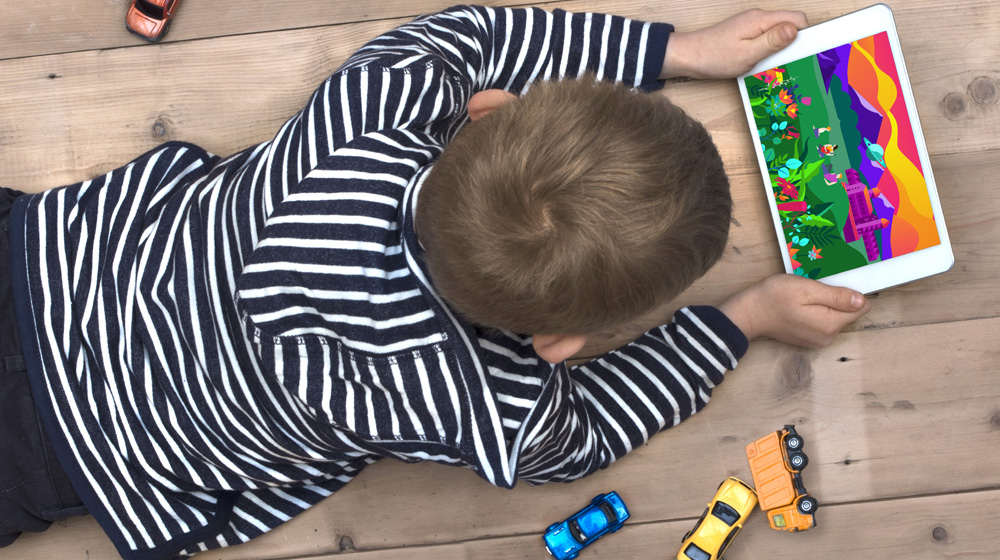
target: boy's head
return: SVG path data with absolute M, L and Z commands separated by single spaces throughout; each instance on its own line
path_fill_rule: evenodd
M 718 151 L 704 127 L 660 95 L 650 95 L 586 78 L 535 84 L 524 97 L 500 105 L 482 119 L 469 103 L 474 121 L 465 126 L 437 160 L 419 195 L 416 222 L 430 274 L 441 296 L 471 322 L 527 334 L 588 334 L 629 321 L 676 296 L 717 262 L 725 246 L 731 214 L 729 186 Z

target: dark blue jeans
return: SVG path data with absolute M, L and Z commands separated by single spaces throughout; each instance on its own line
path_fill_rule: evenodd
M 0 547 L 10 545 L 23 531 L 38 532 L 46 530 L 54 521 L 87 513 L 56 458 L 49 442 L 40 425 L 23 360 L 13 301 L 10 272 L 11 258 L 9 243 L 9 214 L 13 200 L 23 193 L 0 187 Z

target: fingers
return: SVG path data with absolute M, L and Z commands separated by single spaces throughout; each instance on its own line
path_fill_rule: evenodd
M 789 11 L 785 10 L 773 11 L 754 10 L 750 12 L 754 18 L 756 18 L 759 32 L 762 34 L 780 24 L 787 22 L 791 24 L 797 29 L 802 29 L 808 26 L 808 21 L 804 12 L 798 11 Z
M 778 340 L 802 346 L 817 348 L 825 347 L 833 342 L 842 329 L 870 311 L 872 303 L 859 292 L 848 288 L 830 286 L 814 280 L 787 274 L 775 274 L 747 290 L 748 294 L 757 293 L 758 302 L 748 315 L 753 318 L 754 327 L 758 329 L 757 335 L 769 336 Z
M 797 37 L 797 30 L 792 24 L 786 23 L 782 23 L 771 28 L 766 35 L 770 46 L 775 52 L 789 45 Z
M 795 26 L 787 22 L 782 22 L 768 29 L 751 42 L 753 58 L 758 61 L 777 52 L 786 47 L 797 37 L 797 30 Z
M 861 311 L 868 303 L 866 297 L 859 292 L 849 288 L 828 286 L 821 283 L 817 282 L 812 285 L 812 292 L 813 303 L 824 305 L 832 309 L 846 313 L 853 313 Z
M 798 30 L 807 26 L 808 22 L 804 13 L 799 11 L 768 11 L 752 9 L 737 14 L 712 26 L 691 32 L 674 32 L 668 42 L 660 77 L 665 78 L 684 76 L 696 78 L 732 78 L 748 71 L 762 59 L 788 46 L 796 38 Z
M 819 331 L 819 336 L 815 341 L 814 347 L 825 347 L 831 344 L 836 338 L 839 333 L 847 326 L 866 314 L 871 308 L 871 302 L 865 301 L 863 305 L 857 310 L 850 312 L 842 311 L 832 308 L 827 309 L 826 319 Z
M 754 20 L 752 27 L 756 27 L 756 33 L 746 38 L 751 39 L 753 50 L 752 57 L 758 61 L 788 46 L 797 36 L 798 30 L 806 27 L 808 23 L 804 13 L 796 11 L 764 11 L 756 10 L 747 13 L 747 17 Z
M 864 315 L 871 309 L 871 303 L 863 298 L 864 300 L 859 307 L 850 309 L 839 309 L 835 307 L 830 307 L 829 310 L 831 316 L 831 320 L 834 334 L 838 332 L 848 325 Z

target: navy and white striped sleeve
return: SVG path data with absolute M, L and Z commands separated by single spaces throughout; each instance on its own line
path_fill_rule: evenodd
M 353 137 L 375 130 L 426 125 L 443 115 L 461 116 L 472 93 L 493 87 L 523 94 L 533 81 L 577 77 L 588 71 L 603 79 L 652 90 L 660 86 L 659 75 L 672 25 L 642 22 L 616 16 L 589 13 L 575 14 L 559 10 L 551 12 L 536 8 L 495 8 L 459 6 L 436 14 L 424 16 L 380 36 L 363 46 L 319 89 L 302 116 L 307 123 L 318 121 L 310 115 L 328 115 L 319 121 L 337 124 L 329 128 L 321 126 L 311 128 L 312 140 L 327 138 L 328 154 Z M 450 105 L 441 95 L 446 91 L 456 98 Z
M 266 183 L 261 201 L 252 210 L 256 229 L 311 170 L 356 138 L 377 131 L 407 129 L 431 133 L 440 143 L 447 143 L 467 120 L 466 107 L 474 92 L 499 87 L 522 95 L 534 81 L 575 77 L 590 72 L 601 78 L 648 90 L 660 88 L 659 74 L 672 26 L 660 23 L 646 23 L 609 15 L 568 13 L 560 10 L 550 12 L 535 8 L 495 8 L 458 6 L 434 15 L 424 16 L 380 36 L 361 48 L 316 90 L 303 110 L 284 125 L 259 160 L 266 171 L 248 176 Z
M 589 71 L 602 79 L 650 89 L 660 86 L 659 76 L 672 26 L 664 23 L 647 23 L 617 16 L 589 13 L 576 14 L 558 10 L 550 12 L 537 8 L 499 8 L 458 6 L 439 13 L 422 17 L 378 37 L 363 47 L 342 65 L 340 73 L 357 68 L 416 68 L 423 65 L 444 65 L 450 75 L 460 78 L 463 87 L 469 88 L 467 95 L 483 89 L 498 88 L 522 94 L 534 81 L 577 77 Z M 384 99 L 414 97 L 404 84 L 398 95 L 384 95 Z
M 657 432 L 676 425 L 702 409 L 711 397 L 713 388 L 723 381 L 725 372 L 734 368 L 747 349 L 747 337 L 723 314 L 713 307 L 688 307 L 678 311 L 670 324 L 651 330 L 631 344 L 579 366 L 556 373 L 555 392 L 548 417 L 536 428 L 534 438 L 526 443 L 518 477 L 531 483 L 574 480 L 605 467 L 645 442 Z

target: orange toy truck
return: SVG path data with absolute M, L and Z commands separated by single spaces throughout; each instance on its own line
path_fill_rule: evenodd
M 807 530 L 815 526 L 814 513 L 819 503 L 807 493 L 802 481 L 801 470 L 808 464 L 808 458 L 802 451 L 804 441 L 796 432 L 793 425 L 786 425 L 783 429 L 772 433 L 745 446 L 761 510 L 766 512 L 772 530 L 797 531 Z

